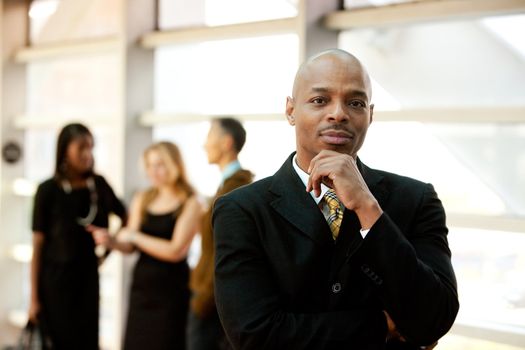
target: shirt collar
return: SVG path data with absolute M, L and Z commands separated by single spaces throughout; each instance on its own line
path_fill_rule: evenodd
M 306 188 L 309 178 L 309 174 L 303 171 L 297 164 L 297 155 L 294 155 L 292 162 L 294 168 L 297 174 L 304 184 Z M 310 193 L 310 194 L 316 203 L 317 205 L 323 199 L 324 195 L 329 189 L 330 188 L 323 183 L 321 183 L 321 192 L 320 196 L 316 197 L 314 192 L 313 189 Z
M 241 169 L 241 166 L 239 161 L 237 160 L 235 160 L 231 162 L 223 169 L 222 174 L 222 182 L 223 182 L 233 175 L 236 172 Z

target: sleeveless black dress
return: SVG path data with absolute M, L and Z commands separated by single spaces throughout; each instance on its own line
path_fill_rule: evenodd
M 161 261 L 141 251 L 139 259 L 134 268 L 124 346 L 124 350 L 142 350 L 185 349 L 185 332 L 190 293 L 188 285 L 189 269 L 186 260 L 175 263 Z M 147 213 L 141 228 L 141 232 L 166 239 L 171 239 L 176 220 L 180 210 L 160 215 Z

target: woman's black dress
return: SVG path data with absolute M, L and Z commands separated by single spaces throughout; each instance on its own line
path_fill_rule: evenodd
M 134 269 L 124 346 L 124 350 L 140 350 L 185 349 L 185 332 L 190 293 L 188 288 L 189 268 L 185 260 L 175 263 L 161 261 L 145 253 L 141 252 Z M 171 239 L 179 211 L 159 215 L 147 213 L 140 231 L 163 239 Z
M 73 189 L 67 193 L 55 179 L 49 179 L 39 186 L 35 197 L 32 230 L 44 233 L 44 240 L 42 251 L 41 269 L 39 274 L 38 291 L 41 307 L 40 320 L 52 339 L 54 350 L 68 350 L 73 349 L 98 350 L 99 292 L 98 259 L 94 252 L 95 246 L 92 236 L 76 221 L 80 217 L 87 217 L 93 196 L 89 188 Z M 113 213 L 124 219 L 126 213 L 125 208 L 102 176 L 94 176 L 97 213 L 92 224 L 102 227 L 108 227 L 108 214 Z

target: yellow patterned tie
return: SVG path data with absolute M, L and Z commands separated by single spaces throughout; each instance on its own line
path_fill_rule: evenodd
M 344 207 L 337 197 L 334 190 L 330 189 L 324 194 L 324 199 L 329 208 L 329 217 L 327 218 L 327 222 L 329 225 L 332 232 L 332 236 L 335 241 L 338 236 L 343 216 Z

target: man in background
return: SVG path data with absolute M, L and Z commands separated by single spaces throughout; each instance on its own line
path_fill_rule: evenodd
M 251 183 L 253 177 L 252 173 L 241 168 L 238 156 L 244 145 L 246 138 L 246 131 L 238 120 L 231 118 L 219 118 L 212 121 L 205 145 L 209 163 L 218 165 L 222 174 L 222 180 L 215 196 L 212 200 L 209 210 L 203 216 L 201 227 L 201 258 L 190 276 L 190 287 L 192 291 L 188 329 L 188 350 L 204 350 L 227 349 L 229 346 L 217 314 L 214 297 L 214 262 L 215 254 L 211 219 L 213 204 L 217 198 L 241 186 Z

